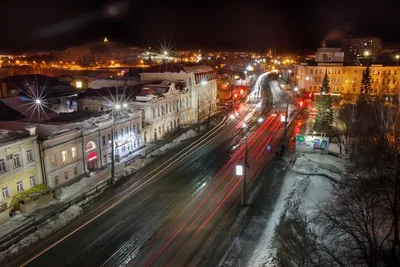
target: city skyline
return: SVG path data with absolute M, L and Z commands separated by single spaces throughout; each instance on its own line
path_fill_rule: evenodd
M 71 46 L 101 40 L 105 36 L 114 41 L 140 47 L 169 45 L 176 49 L 243 50 L 265 51 L 274 46 L 279 51 L 289 51 L 304 53 L 315 50 L 322 40 L 337 40 L 350 34 L 357 36 L 372 36 L 381 37 L 385 43 L 400 42 L 399 30 L 395 28 L 396 7 L 383 11 L 386 5 L 374 6 L 369 3 L 361 3 L 364 8 L 360 9 L 360 3 L 347 3 L 345 7 L 339 3 L 321 3 L 307 4 L 301 7 L 292 6 L 286 3 L 264 3 L 260 1 L 219 3 L 215 4 L 203 3 L 198 7 L 183 7 L 180 3 L 172 2 L 167 4 L 153 2 L 149 3 L 133 3 L 129 1 L 101 1 L 102 3 L 90 1 L 80 2 L 63 1 L 53 2 L 42 0 L 33 6 L 29 5 L 18 6 L 11 2 L 4 6 L 4 14 L 0 19 L 0 29 L 6 37 L 0 44 L 0 49 L 4 52 L 22 52 L 66 49 Z M 14 14 L 18 9 L 18 16 Z

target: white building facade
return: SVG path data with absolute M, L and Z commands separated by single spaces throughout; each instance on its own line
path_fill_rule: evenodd
M 54 189 L 64 185 L 72 183 L 85 176 L 91 171 L 102 168 L 108 167 L 111 162 L 112 140 L 112 127 L 114 130 L 114 145 L 116 158 L 123 158 L 137 150 L 143 145 L 142 132 L 142 119 L 140 110 L 129 113 L 125 113 L 112 119 L 109 114 L 104 115 L 90 125 L 84 121 L 80 123 L 75 123 L 77 127 L 74 129 L 57 132 L 47 137 L 40 145 L 46 181 L 48 186 Z M 74 124 L 70 124 L 63 127 L 71 128 Z M 44 129 L 47 125 L 41 125 Z
M 196 122 L 200 119 L 205 119 L 209 113 L 213 113 L 217 107 L 217 76 L 215 71 L 212 67 L 203 65 L 197 66 L 186 66 L 179 64 L 166 64 L 159 66 L 153 66 L 147 69 L 142 73 L 140 75 L 142 83 L 144 81 L 164 80 L 171 81 L 176 83 L 180 82 L 184 82 L 189 89 L 191 102 L 189 112 L 189 117 L 192 122 Z
M 143 87 L 140 93 L 136 95 L 135 100 L 128 104 L 134 109 L 139 109 L 142 111 L 143 127 L 143 142 L 146 143 L 151 142 L 163 137 L 166 134 L 176 130 L 179 126 L 187 124 L 191 122 L 190 111 L 191 98 L 189 90 L 186 86 L 181 83 L 181 89 L 176 87 L 175 83 L 163 81 L 161 84 L 150 84 Z

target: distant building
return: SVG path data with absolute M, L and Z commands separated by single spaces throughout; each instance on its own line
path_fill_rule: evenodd
M 347 62 L 353 62 L 364 58 L 364 52 L 368 50 L 371 54 L 371 59 L 373 62 L 382 51 L 383 43 L 381 38 L 373 37 L 366 37 L 364 38 L 346 38 L 342 39 L 341 46 L 341 51 L 344 52 L 344 60 Z
M 41 166 L 40 162 L 41 158 L 39 152 L 37 140 L 37 136 L 33 131 L 31 136 L 28 132 L 0 130 L 0 187 L 1 191 L 0 200 L 0 223 L 8 220 L 10 212 L 17 210 L 24 212 L 32 210 L 34 206 L 36 208 L 50 201 L 52 197 L 47 197 L 47 202 L 40 198 L 48 195 L 48 191 L 45 186 L 37 187 L 43 184 L 43 180 Z M 30 204 L 35 201 L 33 206 Z
M 195 121 L 207 118 L 208 115 L 216 110 L 217 106 L 217 73 L 212 67 L 204 65 L 199 65 L 189 66 L 181 64 L 163 64 L 161 65 L 153 66 L 148 68 L 142 73 L 140 75 L 142 81 L 166 80 L 177 83 L 182 81 L 189 87 L 191 103 L 191 108 L 189 114 L 190 120 Z
M 344 53 L 340 51 L 342 50 L 339 48 L 333 48 L 321 47 L 323 48 L 318 48 L 318 50 L 315 55 L 315 62 L 343 62 L 344 60 Z
M 40 99 L 46 102 L 46 107 L 56 112 L 71 112 L 76 110 L 76 103 L 75 98 L 77 93 L 81 92 L 82 90 L 65 83 L 61 82 L 55 78 L 38 74 L 34 74 L 30 75 L 18 75 L 10 76 L 0 80 L 1 88 L 1 98 L 13 96 L 25 96 L 33 100 Z

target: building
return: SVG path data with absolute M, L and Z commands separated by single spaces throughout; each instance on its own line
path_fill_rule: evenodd
M 113 103 L 115 102 L 119 103 L 133 101 L 135 93 L 139 92 L 143 84 L 138 86 L 128 87 L 115 87 L 95 89 L 88 89 L 84 92 L 78 95 L 77 99 L 78 111 L 84 111 L 99 112 L 109 110 L 113 108 Z
M 321 47 L 323 48 L 318 48 L 318 50 L 315 55 L 315 62 L 343 62 L 344 60 L 344 53 L 343 51 L 342 53 L 340 48 L 333 48 Z
M 382 51 L 383 43 L 381 38 L 373 37 L 366 37 L 364 38 L 346 38 L 342 39 L 341 44 L 341 51 L 344 52 L 344 60 L 347 62 L 353 62 L 364 58 L 364 52 L 368 50 L 371 54 L 371 58 L 373 62 L 376 58 L 376 57 L 380 55 L 381 51 Z
M 136 95 L 134 100 L 128 102 L 129 107 L 133 109 L 139 109 L 142 111 L 143 125 L 143 140 L 145 144 L 163 137 L 167 133 L 174 131 L 180 126 L 191 123 L 192 119 L 190 116 L 191 106 L 191 97 L 189 89 L 184 82 L 175 83 L 166 81 L 163 81 L 158 84 L 148 84 L 144 85 L 140 92 Z
M 330 80 L 331 91 L 335 94 L 340 95 L 358 95 L 362 78 L 363 72 L 367 66 L 348 65 L 341 63 L 321 63 L 309 62 L 295 65 L 295 75 L 297 83 L 300 89 L 304 89 L 308 92 L 320 93 L 319 92 L 326 71 Z M 373 95 L 388 96 L 398 94 L 400 89 L 400 66 L 394 66 L 376 65 L 372 64 L 370 68 L 372 81 Z
M 112 116 L 107 113 L 76 112 L 64 115 L 40 124 L 36 124 L 36 130 L 40 140 L 39 145 L 40 158 L 42 159 L 43 177 L 46 184 L 53 190 L 65 185 L 70 184 L 87 175 L 91 171 L 108 166 L 111 162 L 112 139 L 111 135 L 114 124 L 114 145 L 116 158 L 120 159 L 139 149 L 143 145 L 142 132 L 142 119 L 140 110 L 133 112 L 125 112 L 118 116 Z M 7 129 L 16 129 L 21 130 L 25 128 L 28 124 L 24 122 L 6 122 Z
M 30 135 L 27 131 L 16 131 L 0 130 L 0 186 L 1 190 L 0 203 L 0 223 L 8 220 L 10 211 L 17 210 L 27 211 L 28 202 L 36 201 L 35 206 L 39 208 L 40 204 L 37 200 L 43 195 L 47 194 L 49 191 L 42 187 L 38 188 L 38 185 L 43 185 L 42 173 L 37 138 L 35 134 Z M 36 193 L 34 199 L 31 199 L 30 193 Z M 41 202 L 42 205 L 48 202 L 51 198 L 46 202 Z M 44 192 L 39 193 L 40 189 Z
M 66 83 L 61 82 L 55 78 L 39 74 L 34 74 L 30 75 L 18 75 L 10 76 L 0 80 L 1 88 L 0 98 L 15 96 L 24 96 L 32 100 L 40 99 L 46 103 L 46 107 L 58 113 L 61 112 L 71 112 L 76 110 L 76 103 L 75 98 L 78 93 L 82 91 L 82 89 L 76 88 Z
M 174 82 L 175 84 L 183 82 L 189 87 L 190 97 L 191 101 L 189 113 L 189 120 L 196 121 L 207 118 L 209 114 L 215 111 L 217 107 L 217 73 L 212 67 L 204 65 L 199 65 L 189 66 L 182 64 L 161 64 L 163 65 L 152 66 L 148 68 L 142 73 L 140 75 L 142 81 L 164 80 Z

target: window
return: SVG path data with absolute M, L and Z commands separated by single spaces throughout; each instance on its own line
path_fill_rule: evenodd
M 33 157 L 33 151 L 31 150 L 27 150 L 27 161 L 29 162 L 33 162 L 34 158 Z
M 4 159 L 0 159 L 0 172 L 5 172 L 6 171 L 5 160 Z
M 111 134 L 108 134 L 108 143 L 111 143 Z
M 397 75 L 397 70 L 394 70 L 394 75 Z
M 388 75 L 391 75 L 391 70 L 388 70 Z
M 161 126 L 158 127 L 159 131 L 159 134 L 161 134 Z
M 310 72 L 310 74 L 313 74 L 313 69 L 311 69 Z
M 50 158 L 51 165 L 52 167 L 57 166 L 56 155 L 51 155 Z
M 140 130 L 140 123 L 138 121 L 137 126 L 137 131 L 139 134 Z
M 129 127 L 126 127 L 126 134 L 129 135 Z
M 124 145 L 122 148 L 122 153 L 125 153 L 126 149 Z
M 71 150 L 72 154 L 72 158 L 75 158 L 77 155 L 76 147 L 72 147 Z
M 103 164 L 107 164 L 107 156 L 105 155 L 103 155 Z
M 86 145 L 86 152 L 96 149 L 96 145 L 93 141 L 89 141 Z
M 102 145 L 105 146 L 106 144 L 106 140 L 105 136 L 102 136 Z
M 31 188 L 32 187 L 36 185 L 35 176 L 31 176 L 29 179 L 30 183 Z
M 137 133 L 136 132 L 135 125 L 133 125 L 133 132 Z
M 125 137 L 124 136 L 124 129 L 122 127 L 121 132 L 121 138 Z
M 58 176 L 55 176 L 54 179 L 54 184 L 57 185 L 59 184 L 59 180 Z
M 62 151 L 62 160 L 64 163 L 67 159 L 67 151 Z
M 168 114 L 168 103 L 166 103 L 166 114 Z
M 112 158 L 112 153 L 109 153 L 109 159 L 111 162 Z
M 24 182 L 21 181 L 17 182 L 17 191 L 20 192 L 24 191 L 23 187 L 23 183 Z
M 9 196 L 9 191 L 8 187 L 6 187 L 2 189 L 2 194 L 3 198 L 8 198 Z
M 156 112 L 154 107 L 153 110 L 153 120 L 156 116 Z
M 64 174 L 64 179 L 67 180 L 68 178 L 68 171 L 65 171 Z
M 21 166 L 20 154 L 14 154 L 13 160 L 14 164 L 14 167 L 17 168 Z

